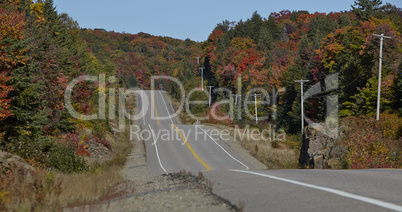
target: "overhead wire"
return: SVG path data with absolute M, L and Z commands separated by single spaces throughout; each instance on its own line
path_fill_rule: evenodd
M 385 60 L 381 57 L 380 57 L 382 60 L 383 61 L 395 71 L 402 75 L 402 73 L 395 68 L 391 65 Z
M 355 79 L 343 87 L 344 90 L 361 78 L 363 74 L 367 74 L 365 72 L 361 72 Z M 318 93 L 320 94 L 316 94 L 308 98 L 311 99 L 317 99 L 327 97 L 328 93 Z M 393 69 L 393 70 L 402 75 L 402 73 L 395 68 L 382 58 L 381 58 L 385 63 Z M 332 95 L 336 94 L 332 91 L 337 91 L 339 95 L 340 91 L 340 88 L 330 91 L 331 95 Z M 370 69 L 374 66 L 375 62 L 374 60 L 371 65 L 370 65 L 368 69 Z M 328 76 L 326 75 L 321 72 L 319 74 L 325 78 Z M 294 106 L 292 105 L 294 104 L 290 105 L 284 109 L 285 111 L 291 107 Z M 349 42 L 351 42 L 357 45 L 361 45 L 362 44 L 358 44 L 353 40 Z M 306 77 L 306 79 L 313 79 L 313 77 Z M 335 72 L 337 73 L 332 73 L 334 74 L 338 73 L 339 75 L 339 72 Z M 321 95 L 319 96 L 314 96 L 316 95 Z M 298 93 L 296 92 L 295 92 L 293 93 Z

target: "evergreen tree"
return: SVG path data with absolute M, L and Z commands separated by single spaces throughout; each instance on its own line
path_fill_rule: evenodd
M 280 30 L 277 23 L 276 23 L 275 19 L 272 14 L 268 17 L 268 20 L 266 22 L 267 29 L 270 31 L 272 36 L 274 40 L 278 40 L 280 37 Z
M 398 112 L 401 117 L 402 117 L 402 106 L 401 108 L 402 102 L 402 73 L 398 71 L 397 75 L 394 80 L 392 88 L 392 96 L 394 96 L 394 100 L 391 105 L 391 107 L 394 111 Z M 402 67 L 402 61 L 398 67 L 400 71 Z
M 261 16 L 255 11 L 252 16 L 246 23 L 249 24 L 249 32 L 248 36 L 254 40 L 254 41 L 258 39 L 259 35 L 259 33 L 263 25 L 263 21 Z
M 260 50 L 265 51 L 271 50 L 272 48 L 273 39 L 272 36 L 271 32 L 265 27 L 261 27 L 260 32 L 259 30 L 258 36 L 256 42 L 257 40 L 257 46 L 258 46 Z
M 45 103 L 43 100 L 45 88 L 43 82 L 37 80 L 36 73 L 40 69 L 33 64 L 29 63 L 29 64 L 16 68 L 12 73 L 12 78 L 11 82 L 14 86 L 14 90 L 9 95 L 14 97 L 11 103 L 11 109 L 15 115 L 7 118 L 4 122 L 5 135 L 5 139 L 9 141 L 17 138 L 20 136 L 26 136 L 32 139 L 34 139 L 43 134 L 43 127 L 48 123 L 47 112 L 43 110 Z
M 360 92 L 354 96 L 352 97 L 355 99 L 356 103 L 353 107 L 354 111 L 354 115 L 361 115 L 374 116 L 376 112 L 377 96 L 377 88 L 378 78 L 376 77 L 372 77 L 367 83 L 365 88 L 359 89 Z M 384 102 L 384 98 L 382 96 L 380 102 Z
M 349 16 L 345 14 L 341 14 L 343 15 L 340 15 L 339 20 L 339 24 L 340 28 L 347 27 L 347 26 L 351 26 L 351 22 Z
M 225 33 L 227 32 L 233 27 L 234 23 L 235 22 L 231 22 L 227 20 L 223 20 L 225 21 L 222 21 L 222 23 L 218 23 L 216 27 L 215 26 L 214 30 L 218 30 L 218 29 Z
M 369 20 L 370 16 L 372 15 L 375 17 L 379 17 L 380 15 L 381 10 L 383 9 L 381 0 L 356 0 L 358 1 L 354 1 L 354 5 L 351 5 L 353 12 L 357 15 L 360 20 Z
M 402 115 L 402 106 L 401 108 L 402 102 L 402 77 L 399 75 L 397 83 L 397 88 L 398 88 L 396 97 L 395 106 L 396 104 L 395 108 L 399 108 L 399 113 L 401 117 Z

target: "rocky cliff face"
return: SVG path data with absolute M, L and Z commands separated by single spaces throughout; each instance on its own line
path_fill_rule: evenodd
M 304 132 L 302 145 L 300 153 L 299 164 L 302 168 L 328 169 L 333 168 L 333 169 L 342 168 L 342 161 L 346 153 L 346 149 L 340 145 L 340 137 L 323 133 L 325 129 L 324 125 L 318 124 L 312 124 L 304 128 Z

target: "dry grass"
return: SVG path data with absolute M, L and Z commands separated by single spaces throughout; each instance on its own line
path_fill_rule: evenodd
M 116 140 L 111 142 L 114 151 L 114 155 L 113 159 L 105 163 L 101 164 L 91 173 L 60 174 L 56 177 L 62 181 L 62 192 L 60 196 L 51 200 L 59 203 L 59 206 L 64 207 L 68 205 L 79 205 L 96 201 L 101 197 L 105 195 L 116 185 L 124 181 L 120 173 L 121 168 L 125 165 L 126 157 L 130 152 L 132 148 L 128 137 L 128 133 L 125 133 Z M 128 125 L 125 131 L 128 132 Z
M 243 147 L 249 151 L 251 155 L 252 155 L 258 160 L 264 164 L 269 168 L 298 168 L 297 161 L 297 156 L 296 152 L 284 144 L 284 142 L 278 141 L 273 141 L 258 139 L 251 139 L 246 136 L 241 140 L 239 139 Z
M 70 205 L 75 205 L 88 203 L 96 200 L 100 197 L 108 193 L 109 190 L 115 185 L 121 182 L 123 178 L 119 175 L 121 167 L 119 166 L 113 166 L 104 170 L 93 173 L 87 174 L 75 174 L 67 175 L 61 174 L 56 177 L 63 182 L 61 187 L 62 191 L 59 197 L 50 197 L 48 201 L 59 203 L 63 207 Z
M 21 170 L 0 180 L 0 196 L 2 192 L 5 194 L 3 198 L 0 197 L 0 211 L 53 211 L 68 205 L 74 205 L 96 201 L 101 197 L 108 193 L 111 188 L 115 185 L 122 182 L 123 180 L 120 174 L 120 170 L 124 164 L 126 156 L 131 148 L 130 144 L 127 139 L 120 138 L 113 147 L 116 154 L 112 160 L 100 165 L 86 173 L 77 173 L 69 174 L 49 172 L 44 170 L 28 171 Z
M 259 136 L 247 136 L 247 134 L 250 135 L 253 130 L 257 130 L 257 128 L 250 127 L 248 132 L 243 129 L 238 129 L 222 125 L 211 125 L 221 129 L 229 131 L 230 135 L 238 141 L 244 149 L 248 150 L 251 155 L 264 164 L 269 168 L 273 169 L 280 168 L 298 168 L 298 149 L 299 149 L 295 143 L 294 138 L 287 136 L 285 141 L 271 141 L 267 139 L 263 139 Z
M 120 170 L 125 165 L 126 157 L 130 152 L 133 147 L 128 138 L 129 126 L 127 126 L 125 133 L 121 133 L 115 140 L 111 135 L 108 140 L 112 145 L 113 153 L 112 159 L 103 163 L 99 163 L 92 167 L 85 173 L 76 173 L 70 174 L 51 172 L 42 169 L 38 169 L 34 171 L 28 171 L 24 169 L 15 169 L 19 172 L 11 172 L 11 174 L 5 174 L 0 171 L 0 211 L 55 211 L 68 205 L 75 205 L 92 202 L 97 200 L 109 192 L 113 186 L 122 182 L 123 180 L 120 174 Z M 129 104 L 134 105 L 134 98 L 128 100 Z
M 45 179 L 47 175 L 43 172 L 28 171 L 23 169 L 17 171 L 6 176 L 2 176 L 0 183 L 0 190 L 3 195 L 1 199 L 0 211 L 28 211 L 30 210 L 35 211 L 41 205 L 45 202 L 46 198 L 52 194 L 53 190 L 56 196 L 59 192 L 52 186 L 48 187 Z M 57 184 L 60 185 L 59 181 Z
M 0 211 L 51 211 L 73 204 L 87 203 L 98 199 L 105 194 L 116 184 L 123 181 L 119 173 L 120 167 L 114 166 L 107 169 L 94 173 L 68 174 L 55 174 L 41 171 L 26 173 L 19 173 L 6 179 L 1 180 L 2 185 L 0 189 L 7 194 L 3 200 L 0 207 Z
M 250 152 L 253 156 L 268 167 L 276 169 L 277 168 L 297 168 L 297 158 L 296 154 L 293 150 L 285 148 L 281 149 L 276 148 L 272 148 L 271 142 L 263 142 L 246 140 L 241 142 L 242 146 Z

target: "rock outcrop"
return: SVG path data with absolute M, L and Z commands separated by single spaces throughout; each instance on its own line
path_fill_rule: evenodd
M 346 153 L 346 149 L 340 145 L 340 137 L 336 135 L 328 135 L 327 133 L 323 133 L 325 129 L 324 125 L 314 123 L 304 128 L 304 132 L 302 144 L 300 152 L 299 165 L 303 168 L 328 169 L 333 168 L 333 169 L 342 168 L 342 161 Z
M 26 183 L 33 183 L 34 181 L 33 177 L 37 172 L 35 168 L 28 164 L 21 157 L 6 152 L 0 151 L 0 181 L 1 183 L 5 182 L 3 180 L 8 178 L 13 177 L 13 179 L 22 180 Z M 0 184 L 0 192 L 2 186 Z

